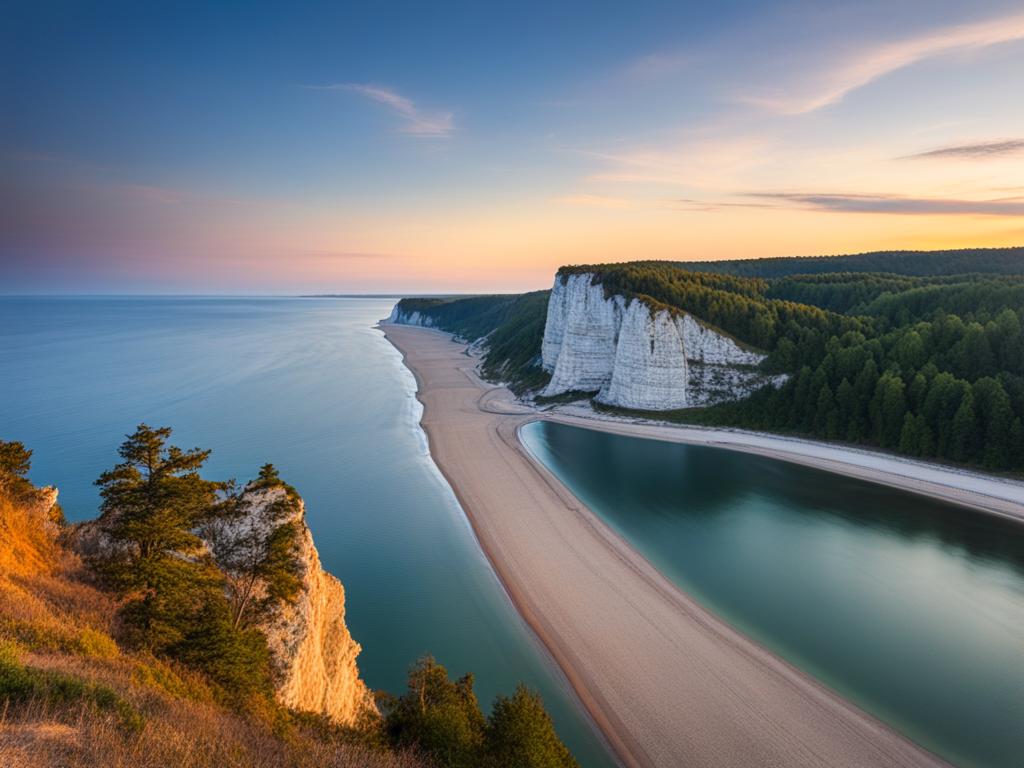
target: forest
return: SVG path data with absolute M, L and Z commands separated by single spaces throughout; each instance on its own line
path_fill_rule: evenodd
M 653 306 L 689 312 L 747 344 L 766 352 L 765 369 L 790 376 L 782 387 L 766 387 L 742 401 L 657 415 L 691 423 L 732 426 L 802 435 L 877 448 L 906 455 L 1000 471 L 1021 472 L 1024 463 L 1024 249 L 986 249 L 965 251 L 906 252 L 735 262 L 640 262 L 562 267 L 558 274 L 563 280 L 573 273 L 592 272 L 608 294 L 638 298 Z M 492 342 L 485 350 L 484 373 L 513 383 L 518 392 L 529 391 L 545 381 L 538 362 L 545 303 L 538 293 L 526 297 L 485 297 L 488 302 L 502 301 L 506 319 L 492 327 L 474 325 L 472 300 L 447 301 L 442 326 L 454 329 L 447 318 L 466 311 L 459 324 Z

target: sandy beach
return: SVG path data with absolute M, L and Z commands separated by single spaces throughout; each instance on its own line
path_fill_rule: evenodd
M 944 762 L 850 704 L 718 619 L 668 580 L 586 508 L 556 478 L 529 457 L 516 433 L 524 423 L 541 418 L 650 437 L 724 445 L 718 431 L 693 430 L 701 435 L 668 436 L 676 428 L 592 420 L 566 411 L 541 414 L 516 402 L 507 390 L 482 383 L 474 373 L 476 360 L 446 334 L 414 327 L 381 325 L 416 377 L 431 454 L 454 490 L 492 564 L 522 616 L 540 638 L 623 763 L 632 766 L 945 766 Z M 961 504 L 978 496 L 989 506 L 1012 507 L 1013 495 L 991 496 L 992 488 L 959 488 Z M 784 446 L 793 461 L 842 463 L 839 455 L 815 455 L 805 446 Z M 741 433 L 725 433 L 736 438 L 728 447 L 776 456 L 777 446 L 754 443 Z M 933 494 L 952 493 L 953 478 L 920 479 L 937 487 L 919 489 Z M 864 461 L 846 473 L 886 471 Z

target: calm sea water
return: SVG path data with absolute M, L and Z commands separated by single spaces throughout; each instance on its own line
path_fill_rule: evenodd
M 523 429 L 525 443 L 574 493 L 669 577 L 717 614 L 919 743 L 961 766 L 1024 766 L 1024 526 L 882 487 L 778 461 L 711 448 L 642 440 L 537 421 Z
M 587 767 L 613 764 L 563 682 L 513 608 L 482 555 L 455 498 L 432 463 L 420 428 L 414 381 L 397 352 L 373 326 L 390 312 L 393 301 L 376 299 L 0 298 L 0 438 L 21 440 L 34 450 L 32 480 L 58 486 L 63 507 L 71 521 L 95 516 L 99 499 L 92 480 L 117 461 L 116 446 L 140 422 L 174 427 L 176 444 L 213 448 L 209 477 L 251 479 L 263 462 L 272 461 L 305 498 L 309 522 L 325 567 L 342 579 L 347 593 L 347 624 L 364 649 L 358 663 L 370 687 L 401 691 L 408 665 L 429 651 L 455 675 L 474 672 L 481 701 L 487 705 L 498 692 L 511 693 L 518 680 L 540 690 L 561 736 Z

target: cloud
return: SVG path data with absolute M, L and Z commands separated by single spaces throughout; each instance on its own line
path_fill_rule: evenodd
M 854 55 L 825 71 L 808 87 L 777 95 L 745 96 L 740 100 L 783 114 L 799 114 L 811 112 L 842 101 L 847 94 L 891 73 L 926 59 L 951 53 L 980 49 L 1003 43 L 1024 39 L 1024 13 L 1009 16 L 945 27 L 894 42 L 866 47 Z
M 357 93 L 377 103 L 387 106 L 403 120 L 403 126 L 399 129 L 401 133 L 419 137 L 442 138 L 450 136 L 454 129 L 454 116 L 452 112 L 424 112 L 411 100 L 388 88 L 369 84 L 351 83 L 336 83 L 324 85 L 305 85 L 300 87 L 312 90 L 337 91 L 344 91 Z
M 1012 139 L 948 146 L 905 156 L 898 159 L 943 159 L 947 158 L 960 159 L 984 159 L 997 158 L 1013 154 L 1021 153 L 1024 149 L 1024 139 Z
M 623 198 L 592 194 L 574 194 L 551 199 L 551 202 L 559 204 L 583 207 L 595 207 L 602 208 L 623 209 L 634 208 L 634 203 L 627 199 Z
M 694 61 L 693 55 L 687 52 L 659 52 L 644 56 L 633 61 L 626 67 L 623 73 L 627 79 L 650 80 L 668 76 L 676 75 L 690 67 Z
M 1014 197 L 989 200 L 971 200 L 940 198 L 919 198 L 880 194 L 787 193 L 779 192 L 745 192 L 744 197 L 812 210 L 849 213 L 867 213 L 913 215 L 974 215 L 1015 217 L 1024 216 L 1024 198 Z

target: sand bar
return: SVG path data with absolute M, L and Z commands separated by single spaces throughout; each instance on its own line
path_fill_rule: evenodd
M 389 339 L 402 353 L 416 377 L 424 410 L 422 420 L 433 458 L 453 488 L 483 548 L 523 617 L 538 635 L 623 763 L 632 766 L 837 766 L 937 766 L 945 763 L 847 702 L 715 617 L 664 577 L 575 498 L 558 480 L 528 455 L 517 437 L 518 427 L 539 417 L 535 411 L 515 403 L 508 391 L 484 384 L 475 376 L 475 360 L 446 334 L 414 327 L 382 325 Z

